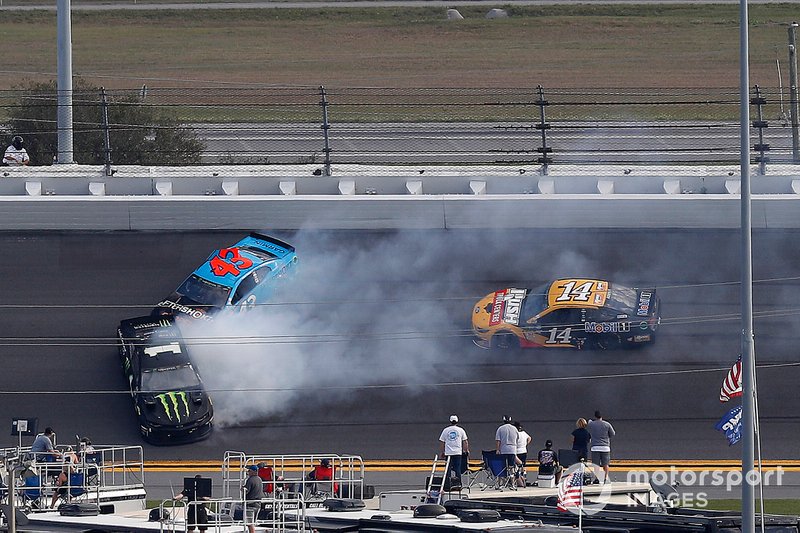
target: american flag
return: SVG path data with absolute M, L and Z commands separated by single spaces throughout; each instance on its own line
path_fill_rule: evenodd
M 561 511 L 566 511 L 570 508 L 582 508 L 582 498 L 583 478 L 584 476 L 583 467 L 570 474 L 559 484 L 557 508 Z
M 741 354 L 737 361 L 731 368 L 722 384 L 720 391 L 720 402 L 727 402 L 732 398 L 737 397 L 742 395 L 742 371 Z

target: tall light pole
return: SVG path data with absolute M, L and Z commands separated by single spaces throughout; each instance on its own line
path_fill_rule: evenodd
M 741 212 L 741 280 L 742 334 L 741 342 L 742 354 L 742 479 L 742 533 L 755 533 L 755 515 L 753 477 L 754 469 L 754 440 L 755 418 L 754 377 L 755 357 L 753 335 L 752 302 L 752 234 L 750 179 L 749 83 L 749 22 L 747 0 L 740 0 L 740 86 Z
M 58 73 L 57 88 L 57 131 L 58 147 L 56 163 L 74 163 L 73 146 L 72 67 L 71 24 L 71 11 L 70 0 L 57 0 L 57 69 Z
M 798 134 L 798 83 L 797 62 L 796 39 L 796 30 L 798 26 L 798 22 L 792 22 L 789 26 L 788 30 L 789 44 L 789 72 L 790 94 L 790 110 L 792 141 L 792 147 L 793 161 L 796 162 L 800 161 L 800 137 Z

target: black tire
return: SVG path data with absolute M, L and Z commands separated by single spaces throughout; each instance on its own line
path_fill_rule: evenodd
M 492 348 L 504 350 L 516 349 L 520 347 L 519 340 L 512 332 L 499 332 L 492 336 L 491 343 Z

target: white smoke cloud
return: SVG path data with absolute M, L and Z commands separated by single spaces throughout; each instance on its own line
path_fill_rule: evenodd
M 453 339 L 447 335 L 466 333 L 472 300 L 453 302 L 447 298 L 450 282 L 424 278 L 432 263 L 441 259 L 414 236 L 399 235 L 381 239 L 373 246 L 342 249 L 342 245 L 320 233 L 297 234 L 291 241 L 298 249 L 299 267 L 295 276 L 284 281 L 282 287 L 269 302 L 248 313 L 231 313 L 217 316 L 213 322 L 199 322 L 181 326 L 201 375 L 214 400 L 217 425 L 236 425 L 276 416 L 301 404 L 306 408 L 330 402 L 345 401 L 354 394 L 353 388 L 385 384 L 418 385 L 442 380 L 443 376 L 432 371 L 434 367 L 462 354 L 452 353 Z

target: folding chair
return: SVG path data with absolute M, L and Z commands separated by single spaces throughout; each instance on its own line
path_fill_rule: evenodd
M 482 490 L 486 488 L 493 488 L 497 490 L 502 490 L 506 488 L 515 489 L 515 478 L 517 474 L 517 470 L 515 465 L 507 465 L 505 457 L 498 454 L 494 451 L 487 451 L 483 450 L 482 455 L 487 476 L 486 486 Z
M 44 508 L 43 501 L 42 503 L 43 496 L 41 476 L 36 475 L 32 475 L 24 478 L 23 484 L 23 488 L 20 492 L 23 505 L 35 509 Z
M 85 476 L 83 472 L 79 472 L 69 474 L 69 494 L 70 498 L 76 498 L 83 495 L 86 491 L 85 486 Z
M 91 452 L 85 454 L 84 460 L 87 485 L 95 485 L 99 484 L 99 471 L 102 464 L 102 452 Z

